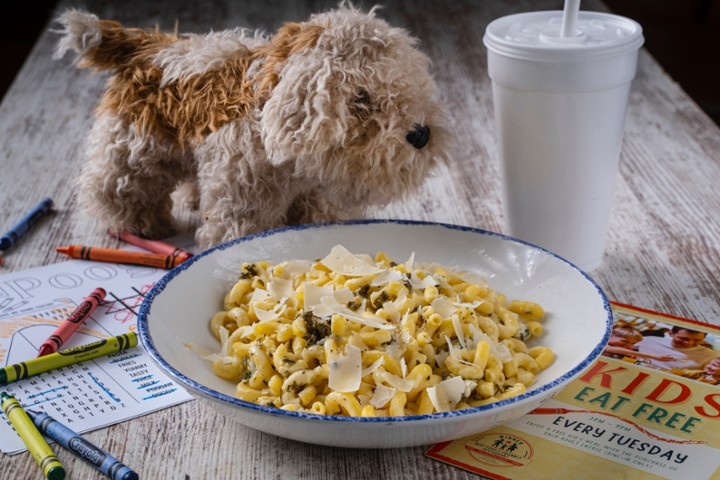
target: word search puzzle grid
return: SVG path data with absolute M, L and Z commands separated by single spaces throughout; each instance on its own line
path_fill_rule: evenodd
M 81 261 L 69 261 L 34 269 L 0 276 L 0 368 L 34 358 L 40 346 L 54 330 L 95 287 L 103 287 L 108 292 L 105 299 L 61 349 L 70 348 L 135 330 L 137 313 L 145 295 L 166 272 L 152 268 Z M 134 348 L 44 373 L 0 387 L 15 398 L 26 408 L 45 411 L 72 429 L 81 433 L 125 420 L 192 399 L 190 395 L 160 371 L 139 344 Z M 27 449 L 4 414 L 0 420 L 0 450 L 6 453 L 17 453 Z

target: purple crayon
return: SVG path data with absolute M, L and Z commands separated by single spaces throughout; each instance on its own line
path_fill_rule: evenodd
M 78 434 L 44 412 L 26 410 L 27 414 L 41 433 L 75 454 L 101 472 L 114 480 L 139 480 L 138 474 L 109 454 L 91 443 Z

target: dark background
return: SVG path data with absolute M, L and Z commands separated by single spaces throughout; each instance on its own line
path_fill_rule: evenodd
M 716 123 L 720 126 L 720 0 L 605 0 L 606 5 L 617 14 L 632 18 L 642 25 L 646 41 L 645 46 L 660 64 Z M 4 14 L 0 20 L 0 50 L 3 60 L 3 66 L 0 70 L 0 98 L 4 95 L 34 44 L 41 31 L 47 28 L 56 0 L 31 0 L 15 4 L 13 15 Z

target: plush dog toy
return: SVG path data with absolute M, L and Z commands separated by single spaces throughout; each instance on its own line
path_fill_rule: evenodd
M 68 49 L 78 52 L 78 66 L 112 73 L 88 138 L 87 158 L 79 178 L 80 203 L 107 228 L 130 231 L 154 239 L 173 234 L 172 194 L 183 182 L 195 184 L 202 221 L 195 235 L 198 245 L 204 248 L 235 237 L 288 224 L 319 223 L 363 215 L 371 205 L 381 205 L 405 197 L 424 181 L 437 165 L 448 160 L 449 135 L 441 105 L 435 99 L 428 58 L 416 48 L 418 42 L 402 29 L 391 27 L 372 10 L 366 13 L 344 3 L 336 9 L 314 15 L 302 23 L 285 23 L 272 37 L 236 29 L 197 35 L 128 28 L 80 10 L 68 10 L 57 19 L 62 26 L 56 57 L 62 57 Z

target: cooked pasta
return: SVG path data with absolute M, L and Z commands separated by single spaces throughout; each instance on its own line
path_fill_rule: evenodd
M 288 261 L 274 265 L 266 260 L 243 264 L 237 281 L 225 296 L 223 308 L 209 322 L 212 332 L 221 343 L 221 352 L 207 356 L 217 376 L 237 383 L 236 395 L 243 400 L 287 410 L 332 415 L 365 416 L 400 416 L 441 412 L 491 403 L 524 393 L 540 371 L 548 367 L 555 359 L 551 349 L 541 346 L 527 347 L 526 340 L 542 334 L 543 307 L 528 300 L 509 300 L 476 275 L 466 272 L 454 272 L 437 264 L 417 265 L 413 255 L 404 263 L 396 263 L 381 251 L 374 256 L 356 255 L 337 244 L 325 258 L 314 261 Z

